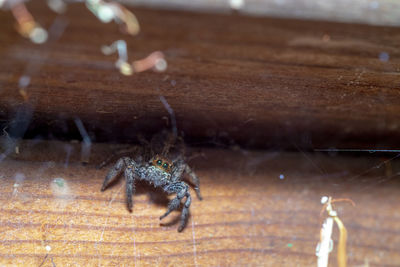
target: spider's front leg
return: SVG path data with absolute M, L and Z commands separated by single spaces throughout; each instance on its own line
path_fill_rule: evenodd
M 132 211 L 133 202 L 132 201 L 132 197 L 135 192 L 135 183 L 134 185 L 135 179 L 135 174 L 134 170 L 135 166 L 133 165 L 128 165 L 126 169 L 125 170 L 126 188 L 127 203 L 129 211 Z
M 183 207 L 181 215 L 180 224 L 177 231 L 181 232 L 184 228 L 186 224 L 188 218 L 189 212 L 189 208 L 191 204 L 191 196 L 189 192 L 189 187 L 186 183 L 182 182 L 178 182 L 170 185 L 165 188 L 165 192 L 166 191 L 169 193 L 175 193 L 177 194 L 175 198 L 171 200 L 168 206 L 168 209 L 166 213 L 160 217 L 160 221 L 168 215 L 174 210 L 175 210 L 180 206 L 181 200 L 186 196 L 186 200 Z

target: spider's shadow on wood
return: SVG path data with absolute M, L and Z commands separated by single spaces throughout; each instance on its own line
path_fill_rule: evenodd
M 167 207 L 169 202 L 169 199 L 167 194 L 160 188 L 156 188 L 152 186 L 145 181 L 140 180 L 136 180 L 138 181 L 135 181 L 135 185 L 136 189 L 134 194 L 133 195 L 133 207 L 135 204 L 135 196 L 139 195 L 146 194 L 149 196 L 149 200 L 154 204 L 155 204 L 159 206 Z M 118 176 L 110 182 L 107 186 L 106 190 L 112 190 L 116 185 L 121 183 L 125 183 L 124 178 L 125 177 L 119 176 Z M 126 196 L 124 192 L 125 200 L 126 202 Z M 125 192 L 125 190 L 122 191 Z
M 136 195 L 147 194 L 149 198 L 149 201 L 156 205 L 166 207 L 168 206 L 169 200 L 168 196 L 161 188 L 157 188 L 149 184 L 144 181 L 137 181 L 136 184 Z

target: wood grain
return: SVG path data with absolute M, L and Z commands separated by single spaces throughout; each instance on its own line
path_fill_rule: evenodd
M 370 24 L 399 26 L 398 11 L 400 8 L 400 2 L 391 0 L 370 1 L 360 0 L 346 1 L 334 0 L 329 1 L 319 0 L 285 0 L 281 1 L 277 0 L 244 0 L 238 10 L 241 14 L 263 16 L 307 19 L 337 21 L 352 23 L 365 23 Z M 232 12 L 233 3 L 241 1 L 219 0 L 220 1 L 207 0 L 194 0 L 190 1 L 180 0 L 122 0 L 121 2 L 131 5 L 167 9 L 179 9 L 195 11 L 212 12 L 223 12 L 227 13 Z
M 330 195 L 336 198 L 349 197 L 357 203 L 355 209 L 347 204 L 337 204 L 336 208 L 349 233 L 347 252 L 350 266 L 366 266 L 367 261 L 371 266 L 399 266 L 400 261 L 399 194 L 399 179 L 386 177 L 388 172 L 397 173 L 400 167 L 398 160 L 391 160 L 389 164 L 383 165 L 384 159 L 374 157 L 361 158 L 293 153 L 236 151 L 209 149 L 202 150 L 204 156 L 193 160 L 190 164 L 201 178 L 201 184 L 204 200 L 200 201 L 194 198 L 191 208 L 191 216 L 186 229 L 181 233 L 177 232 L 177 224 L 173 222 L 179 213 L 175 212 L 160 223 L 158 217 L 166 210 L 167 200 L 163 194 L 144 184 L 139 184 L 132 214 L 127 211 L 122 180 L 103 193 L 99 190 L 107 169 L 97 170 L 94 166 L 110 153 L 121 146 L 97 145 L 92 146 L 91 163 L 85 167 L 79 163 L 80 151 L 79 143 L 42 142 L 23 142 L 19 145 L 20 153 L 10 157 L 0 163 L 0 266 L 53 266 L 52 262 L 57 266 L 231 266 L 312 266 L 316 264 L 315 249 L 319 239 L 321 195 Z M 336 246 L 331 255 L 331 263 L 335 266 Z M 339 231 L 335 229 L 333 237 L 336 244 Z
M 400 28 L 376 27 L 361 25 L 209 14 L 153 10 L 138 8 L 134 10 L 142 26 L 142 33 L 136 38 L 122 35 L 115 24 L 102 24 L 81 5 L 71 5 L 64 18 L 68 25 L 59 40 L 42 46 L 34 45 L 20 37 L 12 27 L 14 21 L 9 13 L 0 12 L 0 21 L 2 28 L 0 54 L 0 115 L 5 125 L 21 120 L 29 126 L 26 137 L 42 136 L 64 138 L 81 138 L 73 121 L 77 116 L 81 119 L 94 141 L 130 142 L 139 131 L 151 134 L 166 126 L 169 115 L 159 98 L 162 94 L 176 114 L 178 130 L 184 132 L 188 140 L 204 143 L 216 142 L 227 145 L 238 144 L 257 148 L 298 146 L 305 148 L 347 147 L 390 148 L 400 145 L 400 109 L 399 56 Z M 162 50 L 166 55 L 169 66 L 166 73 L 147 72 L 127 77 L 120 74 L 114 67 L 116 57 L 101 55 L 100 47 L 122 38 L 128 42 L 130 60 L 138 59 L 155 50 Z M 56 16 L 36 0 L 29 7 L 41 23 L 47 27 L 53 25 Z M 25 113 L 18 110 L 24 102 L 17 88 L 21 74 L 32 77 L 28 90 L 30 101 Z M 378 59 L 382 53 L 389 57 L 387 61 Z

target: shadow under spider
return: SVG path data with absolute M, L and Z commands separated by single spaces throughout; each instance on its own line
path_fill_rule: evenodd
M 145 181 L 136 180 L 135 185 L 136 189 L 133 198 L 133 209 L 135 205 L 135 196 L 140 195 L 147 194 L 149 197 L 150 202 L 159 206 L 168 207 L 169 199 L 167 194 L 160 188 L 155 188 L 154 186 L 150 185 Z M 109 183 L 107 187 L 108 189 L 112 189 L 114 187 L 118 184 L 123 182 L 122 176 L 121 178 L 114 179 L 114 180 Z M 125 203 L 126 209 L 128 209 L 126 203 L 126 195 L 125 197 Z
M 160 221 L 160 225 L 164 227 L 168 227 L 178 224 L 180 220 L 180 216 L 178 215 L 174 217 L 171 221 L 163 223 L 161 222 Z M 190 212 L 188 216 L 188 222 L 191 216 Z M 183 204 L 180 205 L 183 206 Z M 181 206 L 180 209 L 182 208 Z

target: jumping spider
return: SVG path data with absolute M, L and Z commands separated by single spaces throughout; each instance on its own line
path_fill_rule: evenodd
M 160 154 L 156 153 L 151 143 L 150 150 L 146 147 L 140 149 L 142 154 L 135 158 L 135 160 L 129 157 L 124 157 L 120 158 L 107 174 L 102 186 L 101 191 L 105 190 L 110 181 L 123 172 L 126 180 L 126 192 L 128 209 L 132 212 L 132 196 L 135 192 L 135 180 L 143 180 L 157 187 L 162 188 L 166 193 L 171 194 L 176 193 L 176 197 L 171 200 L 168 205 L 168 210 L 160 218 L 160 220 L 167 216 L 171 211 L 178 209 L 183 199 L 186 198 L 181 214 L 180 223 L 178 230 L 180 233 L 186 225 L 189 213 L 189 208 L 191 204 L 191 196 L 189 190 L 189 185 L 183 181 L 184 174 L 188 175 L 189 179 L 193 185 L 198 198 L 202 200 L 199 187 L 199 179 L 184 160 L 184 156 L 181 152 L 175 159 L 171 159 L 170 149 L 175 146 L 176 138 L 169 136 Z M 150 144 L 145 141 L 141 141 L 148 145 Z M 101 166 L 105 166 L 104 162 Z

